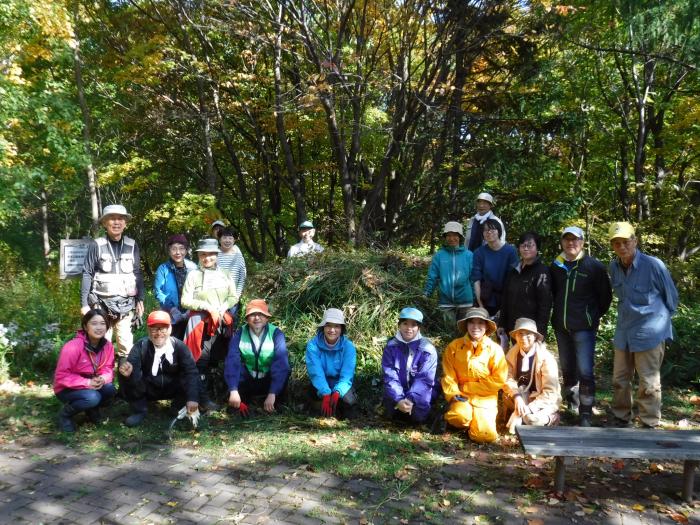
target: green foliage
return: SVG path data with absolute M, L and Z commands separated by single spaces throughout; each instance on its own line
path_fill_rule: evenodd
M 687 387 L 692 385 L 696 390 L 700 390 L 700 356 L 697 351 L 698 345 L 698 334 L 700 334 L 700 305 L 697 300 L 689 300 L 681 304 L 673 321 L 674 331 L 674 340 L 666 349 L 662 371 L 664 383 Z

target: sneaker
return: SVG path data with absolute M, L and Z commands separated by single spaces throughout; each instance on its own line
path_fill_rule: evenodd
M 146 412 L 136 412 L 126 418 L 125 423 L 126 427 L 134 427 L 138 426 L 142 424 L 146 417 Z

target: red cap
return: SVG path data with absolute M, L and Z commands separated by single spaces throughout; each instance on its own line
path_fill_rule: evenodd
M 171 325 L 171 319 L 168 313 L 161 310 L 157 310 L 150 313 L 147 319 L 147 326 L 162 325 Z

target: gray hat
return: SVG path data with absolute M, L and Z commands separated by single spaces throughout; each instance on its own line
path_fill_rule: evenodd
M 443 235 L 447 233 L 456 233 L 464 239 L 463 227 L 461 223 L 455 221 L 451 221 L 444 224 Z
M 569 226 L 564 229 L 560 237 L 561 238 L 568 234 L 572 234 L 573 235 L 579 239 L 584 239 L 584 233 L 582 229 L 576 226 Z
M 538 332 L 537 326 L 535 322 L 531 319 L 522 317 L 516 320 L 514 328 L 509 334 L 515 340 L 515 335 L 519 330 L 525 330 L 534 333 L 538 342 L 544 341 L 544 336 Z
M 220 253 L 220 251 L 217 240 L 212 238 L 205 238 L 199 240 L 197 247 L 195 251 L 197 252 Z
M 344 314 L 342 310 L 334 308 L 330 308 L 324 311 L 322 322 L 317 326 L 320 328 L 324 327 L 328 323 L 332 323 L 342 325 L 344 326 L 345 324 Z
M 496 323 L 489 318 L 488 310 L 480 307 L 473 307 L 468 309 L 463 319 L 457 321 L 458 330 L 463 333 L 467 333 L 467 323 L 469 319 L 480 319 L 485 320 L 488 326 L 485 335 L 489 336 L 495 332 L 497 328 Z
M 314 229 L 314 226 L 312 222 L 308 220 L 307 220 L 300 223 L 298 228 L 299 230 L 304 229 Z
M 104 206 L 102 215 L 99 219 L 100 224 L 108 215 L 119 215 L 124 217 L 128 220 L 132 219 L 132 215 L 128 213 L 126 209 L 123 205 L 116 204 Z

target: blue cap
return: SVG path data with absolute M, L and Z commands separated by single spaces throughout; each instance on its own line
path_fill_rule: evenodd
M 313 229 L 314 227 L 313 223 L 311 221 L 307 220 L 301 223 L 298 228 L 299 230 L 304 229 Z
M 423 319 L 423 315 L 421 311 L 413 307 L 405 307 L 400 311 L 399 316 L 399 321 L 408 319 L 413 320 L 422 325 Z

